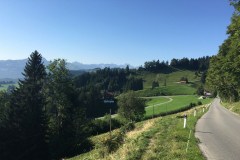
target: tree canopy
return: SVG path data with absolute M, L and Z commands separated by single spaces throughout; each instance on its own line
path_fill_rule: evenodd
M 228 27 L 227 31 L 228 37 L 219 48 L 219 51 L 217 55 L 211 58 L 210 65 L 210 67 L 208 71 L 206 80 L 208 85 L 213 91 L 217 91 L 219 96 L 224 100 L 229 101 L 236 101 L 239 99 L 240 85 L 240 80 L 239 82 L 240 76 L 240 32 L 240 1 L 238 0 L 232 0 L 231 3 L 235 10 L 234 14 L 233 14 L 231 19 L 231 23 Z
M 118 101 L 119 111 L 118 109 L 118 114 L 122 117 L 130 121 L 135 121 L 139 120 L 144 117 L 145 111 L 145 104 L 144 100 L 136 96 L 136 93 L 132 91 L 130 91 L 126 93 L 119 96 Z

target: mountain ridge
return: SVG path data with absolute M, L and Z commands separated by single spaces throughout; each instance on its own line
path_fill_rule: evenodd
M 27 59 L 13 60 L 0 60 L 0 79 L 5 79 L 7 78 L 12 79 L 16 79 L 23 78 L 22 73 L 26 64 L 28 59 L 26 58 Z M 96 64 L 84 64 L 76 61 L 74 62 L 67 62 L 67 66 L 69 70 L 74 70 L 72 71 L 81 70 L 91 70 L 97 68 L 103 68 L 107 67 L 114 68 L 124 68 L 129 64 L 125 64 L 121 65 L 110 63 L 112 64 L 106 64 L 102 63 Z M 46 66 L 51 62 L 43 58 L 43 62 Z M 134 67 L 129 65 L 130 68 L 134 68 Z

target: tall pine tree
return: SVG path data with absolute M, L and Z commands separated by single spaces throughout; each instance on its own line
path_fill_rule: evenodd
M 46 140 L 47 130 L 47 123 L 44 110 L 45 100 L 43 93 L 43 87 L 46 75 L 45 67 L 42 62 L 42 56 L 35 50 L 30 56 L 26 65 L 23 73 L 24 79 L 19 81 L 19 87 L 13 91 L 5 118 L 3 123 L 5 124 L 3 128 L 5 133 L 9 135 L 6 139 L 1 139 L 2 149 L 3 153 L 0 158 L 3 159 L 12 159 L 37 160 L 48 159 L 47 138 Z

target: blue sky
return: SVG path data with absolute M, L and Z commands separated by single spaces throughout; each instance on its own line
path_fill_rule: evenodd
M 229 4 L 229 0 L 27 0 L 0 0 L 0 60 L 13 59 L 23 59 L 28 57 L 33 50 L 38 50 L 43 56 L 49 60 L 57 58 L 62 58 L 67 59 L 70 63 L 76 61 L 88 64 L 97 63 L 101 63 L 130 64 L 136 66 L 143 65 L 145 61 L 156 60 L 168 60 L 185 57 L 194 58 L 216 54 L 218 50 L 219 45 L 227 38 L 226 29 L 229 24 L 233 9 Z

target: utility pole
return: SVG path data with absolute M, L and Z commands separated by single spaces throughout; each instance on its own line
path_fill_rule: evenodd
M 111 137 L 111 107 L 110 110 L 110 124 L 109 122 L 110 126 L 110 139 Z

